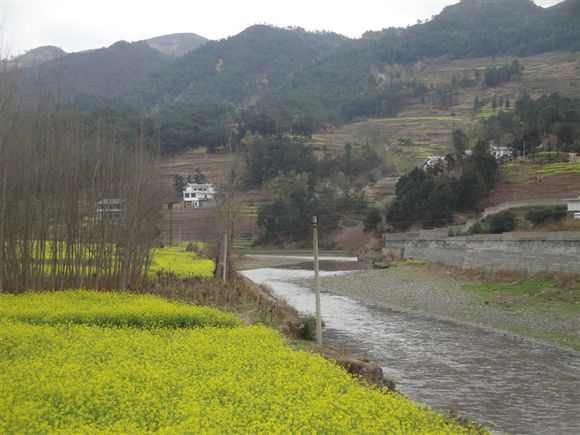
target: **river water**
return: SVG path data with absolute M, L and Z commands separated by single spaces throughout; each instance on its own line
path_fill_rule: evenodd
M 321 300 L 323 319 L 326 325 L 323 331 L 325 343 L 342 348 L 375 361 L 383 368 L 385 377 L 397 383 L 397 390 L 416 401 L 425 403 L 439 411 L 456 410 L 459 414 L 485 424 L 495 433 L 530 434 L 580 434 L 580 355 L 570 351 L 468 325 L 462 325 L 414 312 L 390 310 L 359 302 L 350 298 L 329 293 L 322 293 Z M 277 297 L 285 300 L 304 314 L 314 314 L 314 295 L 311 289 L 298 284 L 296 280 L 312 277 L 311 264 L 303 263 L 292 266 L 246 270 L 241 273 L 256 283 L 265 286 Z M 357 272 L 347 271 L 358 267 L 352 259 L 330 258 L 320 264 L 333 271 L 320 271 L 323 277 Z

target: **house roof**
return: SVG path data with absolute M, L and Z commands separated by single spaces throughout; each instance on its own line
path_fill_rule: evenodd
M 182 195 L 177 195 L 177 194 L 175 195 L 170 195 L 163 198 L 163 202 L 166 203 L 179 203 L 183 201 Z
M 96 203 L 99 205 L 119 205 L 126 202 L 128 201 L 126 199 L 112 198 L 105 198 Z

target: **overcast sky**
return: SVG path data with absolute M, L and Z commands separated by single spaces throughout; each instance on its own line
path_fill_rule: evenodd
M 171 33 L 192 32 L 210 39 L 218 39 L 237 34 L 248 26 L 259 23 L 266 23 L 278 26 L 299 26 L 309 30 L 330 30 L 352 37 L 360 37 L 366 30 L 377 30 L 392 26 L 405 26 L 438 14 L 445 6 L 459 2 L 456 0 L 188 0 L 0 0 L 0 17 L 2 52 L 3 57 L 18 55 L 29 49 L 44 45 L 55 45 L 68 52 L 108 46 L 119 40 L 134 41 Z M 546 7 L 560 2 L 562 0 L 536 0 L 537 4 Z M 489 0 L 494 1 L 512 1 L 508 0 Z

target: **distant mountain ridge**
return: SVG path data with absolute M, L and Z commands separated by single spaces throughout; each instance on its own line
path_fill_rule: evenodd
M 180 57 L 200 47 L 209 40 L 194 33 L 176 33 L 174 34 L 164 35 L 144 40 L 149 46 L 165 54 Z
M 307 32 L 302 29 L 255 25 L 234 36 L 218 41 L 208 41 L 194 34 L 179 34 L 167 35 L 133 43 L 119 42 L 107 48 L 66 55 L 35 67 L 23 69 L 23 88 L 29 95 L 40 86 L 54 95 L 58 89 L 60 100 L 71 101 L 87 93 L 101 99 L 114 97 L 116 107 L 138 113 L 160 116 L 202 106 L 221 105 L 248 106 L 267 98 L 275 98 L 282 104 L 299 101 L 300 110 L 336 112 L 340 107 L 367 104 L 370 98 L 383 98 L 371 94 L 393 81 L 380 79 L 382 70 L 392 64 L 408 65 L 432 58 L 462 58 L 501 55 L 526 55 L 556 50 L 580 50 L 580 0 L 568 0 L 549 8 L 541 8 L 529 0 L 492 1 L 482 0 L 461 0 L 427 22 L 404 28 L 392 28 L 366 34 L 363 38 L 354 40 L 329 32 Z M 378 99 L 374 105 L 384 104 Z
M 41 95 L 45 101 L 51 99 L 60 103 L 71 101 L 76 97 L 83 94 L 89 94 L 102 97 L 108 97 L 121 93 L 143 81 L 154 72 L 170 64 L 175 59 L 152 48 L 145 42 L 128 43 L 123 41 L 119 41 L 109 47 L 70 54 L 53 59 L 36 66 L 12 70 L 18 84 L 18 95 L 22 104 L 26 106 L 32 103 Z
M 4 61 L 8 68 L 16 68 L 33 67 L 41 64 L 45 62 L 65 56 L 67 53 L 59 47 L 49 45 L 35 48 L 30 50 L 23 54 Z
M 181 105 L 197 105 L 205 101 L 219 101 L 239 105 L 249 103 L 291 79 L 294 74 L 329 54 L 347 40 L 344 36 L 327 32 L 308 32 L 301 29 L 286 29 L 263 25 L 253 25 L 237 35 L 218 41 L 211 41 L 182 57 L 162 71 L 155 74 L 154 78 L 143 84 L 128 97 L 133 101 L 139 101 L 141 107 L 149 107 L 158 111 Z

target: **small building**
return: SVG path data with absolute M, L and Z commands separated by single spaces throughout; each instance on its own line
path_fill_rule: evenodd
M 502 146 L 496 145 L 494 141 L 490 141 L 489 146 L 489 151 L 491 155 L 495 157 L 496 160 L 500 160 L 511 159 L 515 154 L 515 149 L 511 147 L 506 146 Z
M 97 215 L 108 218 L 118 218 L 125 212 L 127 204 L 127 199 L 111 198 L 107 198 L 99 201 L 96 207 Z
M 187 183 L 183 191 L 183 200 L 184 208 L 203 208 L 214 207 L 216 203 L 216 198 L 217 192 L 213 184 L 207 183 L 208 184 Z
M 184 207 L 183 199 L 182 195 L 176 194 L 173 195 L 164 197 L 163 200 L 163 208 L 166 209 L 170 210 L 175 209 L 180 209 Z
M 422 167 L 423 170 L 426 171 L 429 169 L 434 169 L 440 167 L 445 167 L 447 163 L 446 162 L 446 158 L 442 156 L 428 156 L 425 160 L 425 161 Z
M 580 219 L 580 195 L 578 198 L 574 198 L 566 199 L 565 200 L 567 204 L 567 211 L 571 213 L 574 219 Z

